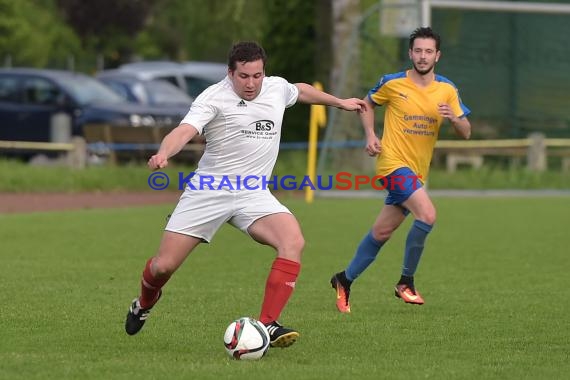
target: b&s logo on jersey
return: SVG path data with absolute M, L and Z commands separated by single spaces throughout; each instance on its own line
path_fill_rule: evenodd
M 248 138 L 263 139 L 272 139 L 278 132 L 274 130 L 274 122 L 270 120 L 259 120 L 249 124 L 246 129 L 242 129 L 241 132 L 243 134 Z
M 270 131 L 273 129 L 274 125 L 273 121 L 269 120 L 260 120 L 250 124 L 250 128 L 253 125 L 255 125 L 255 130 L 258 131 Z

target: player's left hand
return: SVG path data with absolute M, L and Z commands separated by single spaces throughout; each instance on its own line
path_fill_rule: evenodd
M 453 112 L 449 104 L 443 103 L 439 103 L 438 106 L 438 111 L 441 116 L 447 119 L 451 122 L 455 122 L 458 118 L 457 117 Z

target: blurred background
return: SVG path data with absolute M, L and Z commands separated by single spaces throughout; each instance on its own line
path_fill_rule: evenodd
M 439 145 L 434 158 L 434 166 L 452 172 L 461 167 L 481 170 L 490 167 L 570 172 L 570 94 L 570 56 L 567 39 L 570 29 L 570 1 L 531 1 L 325 0 L 139 0 L 0 0 L 0 57 L 4 68 L 0 74 L 0 154 L 6 156 L 37 153 L 37 147 L 5 143 L 9 141 L 25 141 L 70 143 L 68 135 L 82 137 L 91 155 L 102 157 L 113 151 L 113 161 L 141 159 L 154 149 L 162 136 L 181 119 L 197 93 L 224 76 L 227 53 L 232 43 L 241 40 L 257 40 L 268 52 L 267 74 L 283 76 L 291 82 L 320 82 L 326 91 L 342 97 L 363 97 L 383 74 L 408 69 L 408 35 L 419 25 L 430 25 L 442 35 L 442 58 L 435 71 L 451 79 L 459 87 L 463 101 L 472 109 L 473 140 L 494 142 L 471 145 Z M 363 134 L 358 117 L 329 108 L 325 128 L 319 130 L 319 173 L 343 170 L 370 171 L 374 162 L 362 155 Z M 68 89 L 73 86 L 76 93 L 88 85 L 68 85 L 69 79 L 59 79 L 62 89 L 52 89 L 54 76 L 43 78 L 51 84 L 34 89 L 42 96 L 17 95 L 16 88 L 30 88 L 29 71 L 17 74 L 24 84 L 18 84 L 13 77 L 21 67 L 40 69 L 55 69 L 86 76 L 72 79 L 77 83 L 92 78 L 132 105 L 123 107 L 110 95 L 76 95 L 82 100 L 74 100 Z M 310 107 L 296 106 L 286 112 L 283 134 L 283 158 L 304 166 Z M 27 118 L 21 111 L 35 101 L 27 112 L 37 112 L 39 96 L 47 125 L 40 134 L 38 125 L 21 137 L 14 132 L 13 121 Z M 144 136 L 119 136 L 119 127 L 156 128 Z M 451 128 L 443 126 L 440 140 L 454 140 Z M 377 125 L 379 136 L 383 127 L 382 109 L 378 108 Z M 199 150 L 186 156 L 191 164 L 199 157 Z M 99 130 L 84 131 L 86 124 L 99 124 Z M 100 101 L 114 99 L 112 110 Z M 116 139 L 109 139 L 109 133 L 116 134 Z M 8 112 L 21 112 L 9 117 Z

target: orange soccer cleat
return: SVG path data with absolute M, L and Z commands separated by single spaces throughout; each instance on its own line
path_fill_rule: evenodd
M 350 288 L 351 282 L 345 277 L 344 272 L 341 272 L 336 274 L 332 277 L 330 282 L 332 287 L 336 290 L 336 305 L 339 312 L 344 313 L 350 313 L 351 311 L 349 300 L 350 292 Z
M 416 291 L 414 287 L 406 284 L 397 284 L 395 287 L 395 296 L 402 299 L 406 303 L 421 305 L 425 303 L 419 292 Z

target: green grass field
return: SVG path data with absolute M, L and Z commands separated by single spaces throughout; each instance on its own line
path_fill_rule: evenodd
M 410 220 L 396 233 L 375 262 L 352 287 L 352 315 L 340 315 L 334 305 L 334 293 L 328 282 L 331 275 L 347 265 L 359 240 L 371 224 L 380 205 L 380 200 L 319 199 L 309 207 L 299 200 L 285 200 L 301 221 L 308 242 L 296 291 L 280 321 L 301 332 L 300 341 L 288 349 L 273 349 L 259 362 L 231 361 L 225 354 L 222 341 L 224 330 L 231 320 L 246 315 L 257 317 L 266 276 L 274 255 L 270 249 L 256 244 L 229 226 L 224 226 L 212 243 L 198 248 L 165 288 L 164 297 L 154 310 L 144 329 L 136 336 L 127 336 L 122 328 L 129 303 L 137 295 L 139 278 L 146 260 L 156 250 L 165 218 L 173 205 L 124 209 L 5 215 L 0 216 L 0 234 L 2 258 L 0 304 L 0 379 L 299 379 L 561 379 L 570 377 L 570 331 L 568 327 L 570 197 L 501 199 L 435 198 L 439 216 L 416 277 L 416 284 L 426 300 L 424 307 L 407 305 L 394 298 L 392 288 L 399 277 L 404 240 Z

